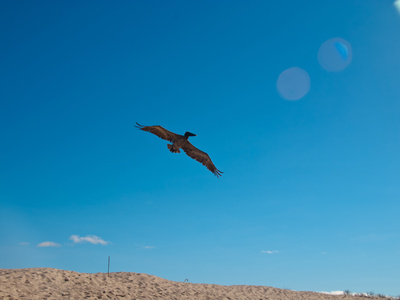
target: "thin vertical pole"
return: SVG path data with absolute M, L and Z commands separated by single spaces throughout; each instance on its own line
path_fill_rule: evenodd
M 110 263 L 110 256 L 108 256 L 108 275 L 109 277 Z

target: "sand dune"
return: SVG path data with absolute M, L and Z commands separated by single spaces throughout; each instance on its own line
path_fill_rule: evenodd
M 346 298 L 355 300 L 364 298 L 349 296 L 336 296 L 310 292 L 298 292 L 263 286 L 249 286 L 243 285 L 229 286 L 176 282 L 145 274 L 124 272 L 110 273 L 109 278 L 106 273 L 87 274 L 48 268 L 33 268 L 29 269 L 0 269 L 0 299 L 109 299 L 229 299 L 269 299 L 273 300 L 302 299 L 320 300 L 327 299 L 342 299 Z

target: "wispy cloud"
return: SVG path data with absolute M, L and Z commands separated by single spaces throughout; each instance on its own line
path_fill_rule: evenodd
M 265 254 L 270 254 L 270 255 L 279 253 L 279 251 L 277 250 L 262 250 L 261 252 Z
M 37 245 L 37 247 L 61 247 L 61 245 L 57 243 L 49 241 L 45 241 L 47 242 L 43 242 Z
M 154 246 L 145 246 L 142 248 L 147 249 L 153 249 L 156 247 Z
M 27 242 L 20 242 L 19 245 L 24 246 L 26 246 L 30 244 Z
M 84 237 L 81 237 L 77 235 L 73 235 L 69 238 L 75 243 L 82 243 L 89 242 L 87 243 L 106 245 L 110 243 L 106 241 L 105 241 L 101 238 L 97 236 L 93 235 L 89 235 Z

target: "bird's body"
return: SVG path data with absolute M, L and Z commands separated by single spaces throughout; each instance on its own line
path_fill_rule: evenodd
M 207 153 L 203 152 L 192 145 L 187 139 L 191 136 L 196 136 L 194 133 L 187 132 L 183 135 L 176 134 L 167 130 L 159 125 L 151 126 L 144 126 L 137 123 L 136 127 L 141 130 L 150 132 L 165 140 L 172 142 L 173 143 L 167 145 L 169 150 L 173 153 L 180 153 L 180 148 L 190 157 L 196 160 L 201 163 L 205 166 L 218 177 L 223 173 L 215 167 Z

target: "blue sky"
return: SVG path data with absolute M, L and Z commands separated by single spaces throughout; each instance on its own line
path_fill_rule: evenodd
M 117 4 L 106 1 L 1 1 L 0 6 L 0 202 L 0 268 L 52 267 L 83 272 L 103 272 L 107 270 L 107 257 L 111 255 L 111 270 L 147 273 L 171 280 L 221 284 L 248 284 L 317 291 L 346 290 L 399 295 L 400 227 L 398 216 L 400 209 L 400 83 L 400 14 L 391 0 L 288 1 L 123 1 Z M 202 165 L 183 154 L 170 154 L 164 140 L 134 128 L 135 121 L 147 125 L 161 125 L 175 133 L 193 132 L 192 143 L 209 154 L 215 164 L 224 174 L 219 180 Z M 328 71 L 318 58 L 323 44 L 340 39 L 351 57 L 342 56 L 346 66 L 340 71 Z M 298 100 L 286 100 L 277 86 L 278 79 L 284 70 L 302 70 L 309 82 L 294 81 L 304 93 Z M 331 49 L 324 57 L 336 67 L 338 53 Z

